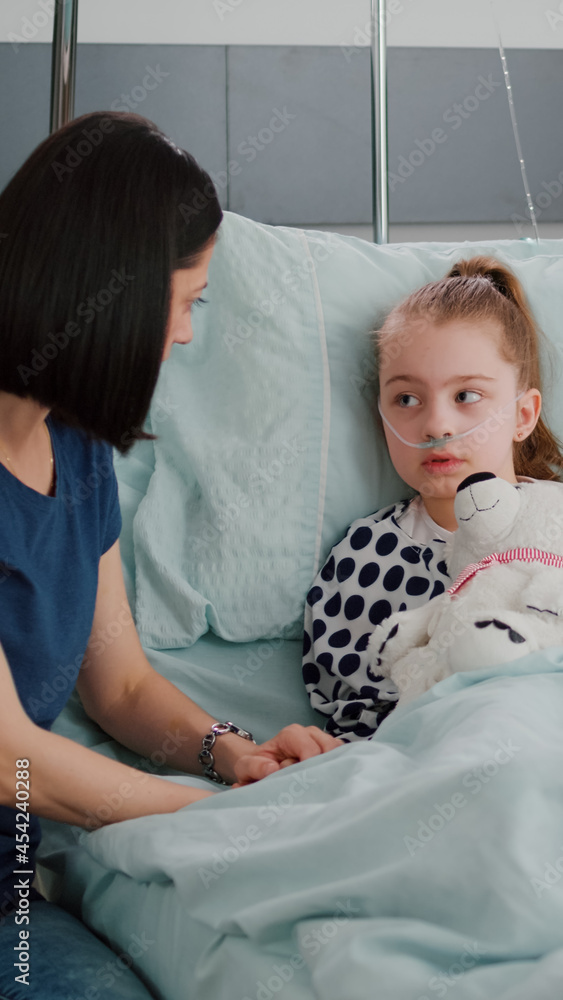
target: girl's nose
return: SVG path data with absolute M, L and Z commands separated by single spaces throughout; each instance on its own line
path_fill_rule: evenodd
M 439 403 L 429 404 L 426 412 L 423 430 L 423 435 L 425 440 L 436 439 L 453 436 L 456 432 L 453 422 L 453 416 L 449 408 Z

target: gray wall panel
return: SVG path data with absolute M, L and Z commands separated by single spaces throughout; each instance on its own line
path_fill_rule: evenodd
M 82 44 L 78 46 L 76 114 L 121 105 L 121 94 L 128 95 L 138 112 L 152 119 L 199 160 L 216 181 L 223 205 L 257 220 L 280 224 L 358 224 L 371 222 L 370 51 L 361 48 L 347 58 L 340 48 L 312 47 L 117 45 Z M 491 49 L 404 48 L 389 48 L 389 168 L 396 175 L 401 162 L 404 180 L 391 182 L 390 213 L 391 223 L 442 222 L 510 222 L 512 214 L 526 216 L 526 206 L 504 84 L 494 88 L 490 98 L 474 98 L 480 76 L 503 84 L 499 53 Z M 540 222 L 563 221 L 563 101 L 563 50 L 510 50 L 507 54 L 532 195 Z M 0 189 L 48 131 L 51 46 L 39 43 L 14 46 L 0 43 Z M 142 86 L 148 68 L 168 74 L 150 91 Z M 272 117 L 285 109 L 296 118 L 273 123 L 281 131 L 269 131 Z M 432 131 L 440 128 L 446 140 L 432 148 Z M 466 102 L 465 118 L 456 119 L 454 104 Z M 254 139 L 264 148 L 252 149 L 247 140 Z
M 2 97 L 0 104 L 0 190 L 4 188 L 9 180 L 32 151 L 49 133 L 49 122 L 51 46 L 47 44 L 25 44 L 13 46 L 9 43 L 1 43 L 0 48 L 0 93 Z
M 526 215 L 526 202 L 499 53 L 494 50 L 397 48 L 389 50 L 389 169 L 397 176 L 400 163 L 405 175 L 409 168 L 399 157 L 412 158 L 415 166 L 403 182 L 390 178 L 390 218 L 394 222 L 510 221 L 512 213 Z M 563 52 L 556 50 L 510 50 L 507 55 L 519 128 L 533 200 L 544 190 L 541 181 L 552 182 L 563 169 L 563 105 L 561 98 L 563 79 Z M 542 221 L 563 220 L 563 196 L 541 212 Z M 442 128 L 445 140 L 431 151 L 431 131 Z M 479 77 L 489 80 L 494 89 L 488 98 Z M 461 114 L 453 108 L 456 103 L 462 106 Z M 422 151 L 415 140 L 426 143 Z
M 346 60 L 340 49 L 246 47 L 229 50 L 229 156 L 239 164 L 240 173 L 231 179 L 231 209 L 262 221 L 283 224 L 366 223 L 371 221 L 370 101 L 370 53 L 363 48 Z M 527 216 L 526 202 L 499 53 L 494 50 L 390 48 L 389 53 L 389 117 L 390 221 L 396 223 L 467 222 L 510 222 L 513 215 Z M 541 222 L 563 220 L 563 186 L 557 177 L 563 170 L 561 84 L 563 80 L 563 52 L 556 50 L 513 50 L 507 54 L 531 192 Z M 248 150 L 247 137 L 257 137 L 281 100 L 296 117 L 251 160 L 236 150 Z
M 338 47 L 229 47 L 228 71 L 229 115 L 229 158 L 238 164 L 239 174 L 231 177 L 230 206 L 233 211 L 261 221 L 284 224 L 348 221 L 358 223 L 371 219 L 370 60 L 354 59 L 347 61 Z M 279 133 L 272 133 L 268 126 L 277 109 L 283 113 L 285 108 L 293 117 Z M 250 148 L 248 139 L 255 139 L 262 149 Z
M 77 116 L 90 111 L 111 109 L 112 102 L 122 110 L 128 107 L 120 99 L 124 93 L 136 107 L 129 108 L 153 120 L 182 147 L 188 149 L 215 178 L 223 206 L 227 201 L 226 169 L 226 105 L 225 48 L 218 46 L 78 45 L 75 112 Z M 51 45 L 39 43 L 17 46 L 17 54 L 10 43 L 0 44 L 0 93 L 4 96 L 0 105 L 0 191 L 39 142 L 48 135 L 51 68 Z M 156 72 L 149 80 L 152 91 L 143 87 L 143 79 L 147 77 L 147 66 Z M 158 83 L 158 67 L 163 73 Z
M 76 98 L 76 115 L 101 109 L 131 110 L 152 120 L 179 145 L 189 151 L 215 179 L 222 204 L 226 205 L 227 197 L 226 174 L 226 145 L 225 50 L 221 46 L 141 45 L 109 45 L 83 44 L 78 46 Z
M 563 221 L 563 170 L 563 51 L 559 50 L 515 50 L 507 53 L 522 144 L 528 172 L 532 197 L 541 222 Z M 553 197 L 557 184 L 561 184 L 559 194 Z M 545 185 L 551 190 L 552 204 L 548 204 L 550 197 Z

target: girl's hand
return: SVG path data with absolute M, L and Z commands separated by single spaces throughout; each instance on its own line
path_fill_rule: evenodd
M 314 726 L 304 727 L 296 723 L 286 727 L 270 740 L 262 744 L 249 747 L 248 753 L 238 759 L 235 765 L 236 782 L 232 787 L 239 788 L 261 779 L 274 772 L 298 762 L 326 752 L 343 745 L 343 741 L 336 739 Z

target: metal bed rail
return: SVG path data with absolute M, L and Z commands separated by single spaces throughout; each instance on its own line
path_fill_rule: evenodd
M 386 0 L 371 0 L 371 74 L 372 96 L 372 203 L 374 243 L 388 243 L 388 155 L 387 132 L 387 56 L 386 33 L 387 10 Z M 74 118 L 78 0 L 56 0 L 53 35 L 51 88 L 50 131 L 55 131 Z

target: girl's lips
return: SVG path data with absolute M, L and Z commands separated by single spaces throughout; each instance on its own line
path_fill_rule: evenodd
M 431 454 L 422 464 L 425 471 L 431 474 L 443 474 L 457 471 L 462 465 L 464 460 L 448 454 L 441 453 L 439 454 Z
M 430 451 L 425 461 L 434 461 L 449 460 L 456 459 L 457 456 L 450 453 L 444 451 L 440 449 L 434 452 Z

